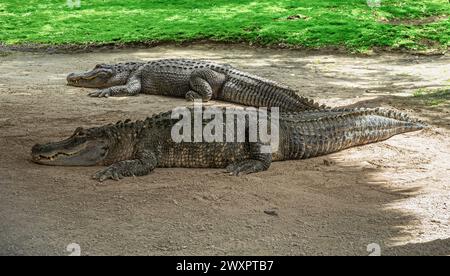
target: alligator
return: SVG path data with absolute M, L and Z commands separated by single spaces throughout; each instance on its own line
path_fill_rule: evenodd
M 238 176 L 268 170 L 273 161 L 296 160 L 315 157 L 332 153 L 352 147 L 385 140 L 395 135 L 422 129 L 427 125 L 402 113 L 380 109 L 334 109 L 323 111 L 317 111 L 278 113 L 279 128 L 278 132 L 279 142 L 272 152 L 261 149 L 268 144 L 260 139 L 253 140 L 249 138 L 250 116 L 246 116 L 244 127 L 246 138 L 242 140 L 205 141 L 195 142 L 187 140 L 175 141 L 172 134 L 175 126 L 180 123 L 179 117 L 173 116 L 173 112 L 160 113 L 144 120 L 134 121 L 128 120 L 104 126 L 86 129 L 80 127 L 66 140 L 34 146 L 31 153 L 32 161 L 39 164 L 58 166 L 108 166 L 95 174 L 93 178 L 99 181 L 104 181 L 109 179 L 118 180 L 126 177 L 147 175 L 156 168 L 184 167 L 189 168 L 225 168 L 228 173 Z M 221 123 L 224 127 L 224 136 L 232 130 L 228 123 Z M 194 108 L 190 107 L 186 118 L 195 118 Z M 203 127 L 212 121 L 205 116 L 201 121 Z M 222 115 L 229 109 L 223 107 L 215 107 Z M 272 118 L 274 113 L 269 112 L 267 117 Z M 207 109 L 203 108 L 202 115 L 206 115 Z M 192 138 L 193 134 L 188 132 L 188 137 Z M 237 115 L 231 119 L 237 121 Z M 233 126 L 233 132 L 238 133 Z
M 212 99 L 220 100 L 249 106 L 262 107 L 278 107 L 283 111 L 292 111 L 296 112 L 310 110 L 325 109 L 325 105 L 320 105 L 312 100 L 298 95 L 295 90 L 270 80 L 240 71 L 227 64 L 219 64 L 207 61 L 183 59 L 162 59 L 145 63 L 139 62 L 133 62 L 113 64 L 97 64 L 93 70 L 83 73 L 72 73 L 67 76 L 68 85 L 80 87 L 95 88 L 100 89 L 88 94 L 93 97 L 126 96 L 133 96 L 139 93 L 180 97 L 185 97 L 188 101 L 201 100 L 206 102 Z

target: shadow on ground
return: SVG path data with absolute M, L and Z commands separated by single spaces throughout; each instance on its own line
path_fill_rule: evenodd
M 356 107 L 367 107 L 374 108 L 382 106 L 390 106 L 400 110 L 410 111 L 411 115 L 419 117 L 432 125 L 445 128 L 450 129 L 450 89 L 440 89 L 433 91 L 427 91 L 421 92 L 420 90 L 416 92 L 416 95 L 410 96 L 404 96 L 382 95 L 369 100 L 363 100 L 345 107 L 351 108 Z

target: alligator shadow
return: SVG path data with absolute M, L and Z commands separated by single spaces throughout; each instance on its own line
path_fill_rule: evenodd
M 434 126 L 450 129 L 450 89 L 443 89 L 421 95 L 402 97 L 403 96 L 386 95 L 376 96 L 378 97 L 368 100 L 363 100 L 350 105 L 345 106 L 346 108 L 363 107 L 374 108 L 382 106 L 387 106 L 406 111 Z

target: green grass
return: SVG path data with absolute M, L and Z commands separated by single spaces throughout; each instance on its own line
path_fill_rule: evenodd
M 450 101 L 450 88 L 445 88 L 447 89 L 429 90 L 421 89 L 416 91 L 414 94 L 414 98 L 421 100 L 425 105 L 431 106 L 435 106 L 443 104 Z
M 121 43 L 136 42 L 179 42 L 203 39 L 230 42 L 246 42 L 267 45 L 279 44 L 317 48 L 329 46 L 345 47 L 352 50 L 362 51 L 375 47 L 388 47 L 396 49 L 422 50 L 431 47 L 447 49 L 449 45 L 450 23 L 448 18 L 431 23 L 418 25 L 388 24 L 388 20 L 419 19 L 434 16 L 445 16 L 450 14 L 450 6 L 447 0 L 383 0 L 382 7 L 372 9 L 366 4 L 366 0 L 213 0 L 206 1 L 198 0 L 81 0 L 81 8 L 70 9 L 66 4 L 66 0 L 3 0 L 0 4 L 0 42 L 7 44 L 39 43 L 46 44 Z M 290 15 L 301 15 L 295 20 L 287 20 Z

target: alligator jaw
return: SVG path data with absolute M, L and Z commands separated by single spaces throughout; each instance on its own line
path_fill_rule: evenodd
M 94 73 L 96 72 L 89 72 L 87 73 L 72 73 L 67 76 L 67 84 L 71 86 L 82 87 L 90 86 L 89 83 L 89 81 L 93 80 L 98 76 Z M 93 83 L 93 86 L 91 87 L 96 87 Z
M 61 157 L 68 157 L 73 156 L 80 153 L 80 151 L 76 151 L 78 152 L 70 153 L 58 152 L 52 155 L 48 155 L 42 154 L 32 155 L 32 161 L 39 164 L 46 164 L 49 162 L 55 161 L 57 159 Z
M 67 147 L 69 144 L 70 140 L 66 140 L 66 141 L 54 143 L 50 143 L 45 145 L 41 145 L 37 144 L 32 148 L 31 159 L 34 162 L 39 164 L 48 165 L 60 164 L 68 161 L 70 158 L 80 156 L 83 150 L 87 149 L 86 148 L 85 144 L 73 147 L 69 149 Z
M 38 144 L 33 147 L 31 153 L 31 161 L 38 164 L 53 166 L 91 166 L 96 165 L 102 162 L 109 152 L 109 147 L 104 141 L 100 140 L 92 139 L 80 142 L 80 138 L 76 136 L 73 136 L 68 139 L 58 142 L 48 143 L 44 145 L 40 145 Z

